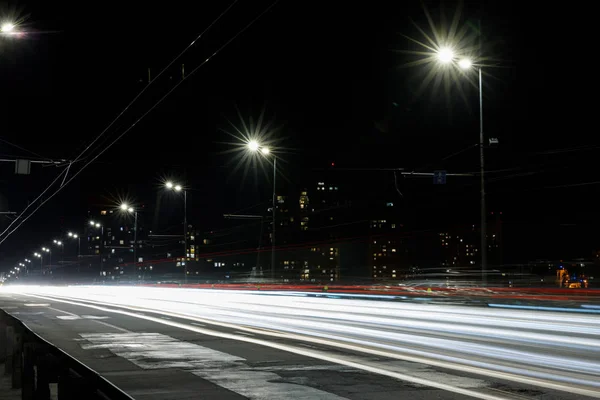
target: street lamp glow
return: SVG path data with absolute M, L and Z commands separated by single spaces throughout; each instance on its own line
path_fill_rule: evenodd
M 182 190 L 182 186 L 180 185 L 175 185 L 174 188 L 175 191 L 180 191 Z
M 121 210 L 126 211 L 129 209 L 129 205 L 126 203 L 124 203 L 120 205 Z
M 132 207 L 130 207 L 126 210 L 131 213 L 135 211 L 134 210 Z
M 63 245 L 62 244 L 62 241 L 57 241 L 56 245 L 57 244 L 59 246 Z
M 248 149 L 253 152 L 257 151 L 258 150 L 260 146 L 258 142 L 255 140 L 250 140 L 247 145 Z
M 53 240 L 53 243 L 58 244 L 58 242 L 55 238 L 55 240 Z
M 95 221 L 91 220 L 90 222 L 89 220 L 89 224 L 92 226 L 94 226 L 96 224 Z
M 13 23 L 7 22 L 5 23 L 3 23 L 0 27 L 0 32 L 5 33 L 9 33 L 14 31 L 15 26 Z
M 451 62 L 454 58 L 454 52 L 449 48 L 442 48 L 438 51 L 437 56 L 438 60 L 443 63 L 447 63 Z
M 471 68 L 472 66 L 472 62 L 470 59 L 464 58 L 466 59 L 461 59 L 458 63 L 459 67 L 462 69 L 466 70 Z
M 173 184 L 171 181 L 167 181 L 165 185 L 167 187 L 165 188 L 172 189 L 174 185 Z
M 97 228 L 101 227 L 101 224 L 99 223 L 95 223 L 95 227 Z
M 73 234 L 72 237 L 74 238 L 78 238 L 78 235 L 77 234 Z
M 261 148 L 261 150 L 262 154 L 267 155 L 270 153 L 270 149 L 268 147 L 265 147 Z

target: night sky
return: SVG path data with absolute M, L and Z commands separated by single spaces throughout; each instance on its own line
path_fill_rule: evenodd
M 335 164 L 344 175 L 343 168 L 403 168 L 420 171 L 477 172 L 479 164 L 477 148 L 445 158 L 478 142 L 478 92 L 464 80 L 452 82 L 449 91 L 430 85 L 419 91 L 425 69 L 406 65 L 419 57 L 405 52 L 416 48 L 406 36 L 424 41 L 415 24 L 430 33 L 423 5 L 438 24 L 444 12 L 450 22 L 457 4 L 410 1 L 403 5 L 375 6 L 366 4 L 281 1 L 185 81 L 157 107 L 0 245 L 0 262 L 7 265 L 64 230 L 80 228 L 90 207 L 111 207 L 122 197 L 143 205 L 154 202 L 164 176 L 185 181 L 190 190 L 190 221 L 204 230 L 217 229 L 224 222 L 220 216 L 270 199 L 268 178 L 234 170 L 233 138 L 224 132 L 264 113 L 265 120 L 280 128 L 273 137 L 280 152 L 282 172 L 291 186 L 304 184 L 306 172 Z M 38 155 L 33 155 L 0 141 L 2 157 L 38 157 L 72 159 L 115 118 L 148 81 L 148 67 L 154 77 L 229 5 L 224 2 L 167 2 L 153 8 L 148 2 L 60 4 L 45 1 L 5 4 L 0 14 L 22 17 L 26 37 L 0 40 L 1 138 Z M 487 59 L 484 78 L 484 128 L 487 136 L 500 139 L 500 147 L 487 151 L 489 210 L 503 211 L 505 223 L 505 255 L 508 262 L 541 258 L 589 257 L 597 246 L 598 196 L 594 169 L 599 140 L 576 132 L 550 133 L 546 127 L 532 130 L 524 115 L 531 106 L 532 86 L 517 88 L 516 11 L 511 2 L 464 3 L 459 26 L 481 19 Z M 115 123 L 96 144 L 101 151 L 181 80 L 181 63 L 189 74 L 272 3 L 240 0 Z M 401 205 L 420 217 L 426 226 L 478 223 L 478 177 L 450 178 L 444 189 L 431 184 L 431 179 L 400 179 Z M 61 169 L 34 165 L 30 176 L 14 176 L 12 164 L 2 164 L 0 208 L 19 212 L 51 182 Z M 374 181 L 392 184 L 389 172 L 372 172 Z M 546 118 L 560 109 L 550 106 L 535 117 Z M 164 218 L 176 213 L 176 203 Z M 356 180 L 356 185 L 368 185 L 365 180 Z M 541 79 L 532 84 L 545 85 Z

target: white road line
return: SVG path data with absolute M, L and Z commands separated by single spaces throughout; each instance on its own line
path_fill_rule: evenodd
M 92 321 L 105 326 L 115 329 L 124 333 L 133 333 L 133 332 L 123 328 L 117 326 L 103 321 L 97 320 L 92 320 Z
M 250 336 L 255 336 L 251 333 L 239 331 L 234 331 L 234 333 L 245 335 Z
M 47 307 L 51 310 L 62 313 L 66 314 L 72 317 L 76 317 L 78 318 L 80 317 L 76 314 L 66 311 L 51 307 Z
M 129 308 L 125 306 L 118 306 L 122 309 L 115 309 L 51 297 L 29 294 L 25 294 L 29 296 L 97 309 L 105 312 L 109 312 L 146 320 L 210 336 L 246 342 L 264 346 L 308 357 L 365 371 L 405 381 L 485 400 L 505 400 L 505 398 L 455 386 L 450 384 L 437 382 L 430 379 L 420 378 L 402 373 L 388 370 L 375 366 L 367 365 L 362 362 L 357 362 L 319 352 L 303 349 L 289 345 L 254 338 L 215 331 L 173 321 L 168 321 L 159 317 L 143 316 L 133 312 L 122 310 Z M 543 381 L 539 382 L 532 378 L 520 379 L 521 383 L 535 384 L 560 390 L 566 390 L 563 385 Z M 598 393 L 590 390 L 568 387 L 573 392 L 598 398 Z M 510 376 L 511 380 L 518 381 L 518 377 Z M 351 346 L 338 344 L 338 347 L 357 347 Z M 382 356 L 391 357 L 386 353 L 380 352 Z M 502 375 L 506 378 L 509 374 L 502 373 L 496 375 Z M 364 349 L 355 348 L 356 351 L 364 352 Z M 476 368 L 468 368 L 473 373 Z M 491 375 L 488 370 L 484 375 Z M 155 312 L 161 314 L 159 310 Z
M 191 324 L 197 326 L 202 327 L 206 327 L 204 326 L 206 325 L 195 322 L 191 322 Z

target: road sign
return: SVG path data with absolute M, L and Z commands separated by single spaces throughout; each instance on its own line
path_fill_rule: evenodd
M 436 184 L 446 184 L 446 171 L 444 170 L 440 170 L 438 171 L 434 171 L 433 178 L 434 176 L 433 183 Z

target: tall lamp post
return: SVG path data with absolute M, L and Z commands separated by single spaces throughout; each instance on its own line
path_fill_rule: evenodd
M 277 157 L 273 155 L 269 147 L 263 146 L 255 140 L 250 140 L 247 145 L 248 150 L 252 152 L 260 152 L 264 157 L 272 156 L 273 164 L 273 180 L 272 203 L 272 234 L 271 239 L 272 243 L 271 260 L 271 279 L 274 280 L 275 278 L 275 268 L 276 258 L 275 254 L 276 238 L 276 191 Z
M 170 190 L 177 192 L 183 192 L 184 206 L 183 234 L 183 255 L 182 260 L 184 268 L 184 282 L 187 283 L 188 279 L 187 263 L 188 259 L 187 237 L 188 235 L 187 228 L 188 230 L 187 215 L 187 191 L 179 184 L 175 184 L 170 181 L 165 182 L 165 187 Z
M 480 195 L 481 255 L 482 281 L 485 286 L 487 279 L 487 221 L 485 184 L 484 141 L 483 118 L 482 71 L 481 65 L 474 65 L 471 59 L 464 57 L 459 58 L 451 48 L 443 48 L 438 51 L 437 56 L 439 62 L 443 64 L 449 64 L 457 66 L 464 71 L 468 71 L 473 69 L 477 69 L 478 79 L 479 115 L 479 139 L 480 179 Z
M 138 212 L 134 208 L 129 206 L 127 203 L 124 203 L 120 205 L 120 209 L 125 212 L 130 213 L 134 215 L 134 244 L 133 248 L 134 264 L 134 268 L 135 268 L 137 261 L 137 230 Z
M 48 253 L 49 257 L 49 271 L 51 271 L 52 263 L 52 254 L 50 249 L 45 247 L 44 247 L 41 249 L 43 253 L 44 252 Z
M 71 232 L 68 232 L 68 237 L 73 239 L 77 239 L 78 243 L 78 249 L 77 253 L 78 259 L 80 256 L 80 239 L 81 239 L 79 235 L 75 233 Z
M 98 229 L 99 228 L 101 233 L 100 240 L 100 271 L 102 274 L 103 270 L 103 265 L 104 243 L 104 228 L 102 224 L 93 220 L 90 220 L 89 223 L 90 227 L 96 228 Z M 73 237 L 77 237 L 76 233 L 75 235 L 74 233 Z

